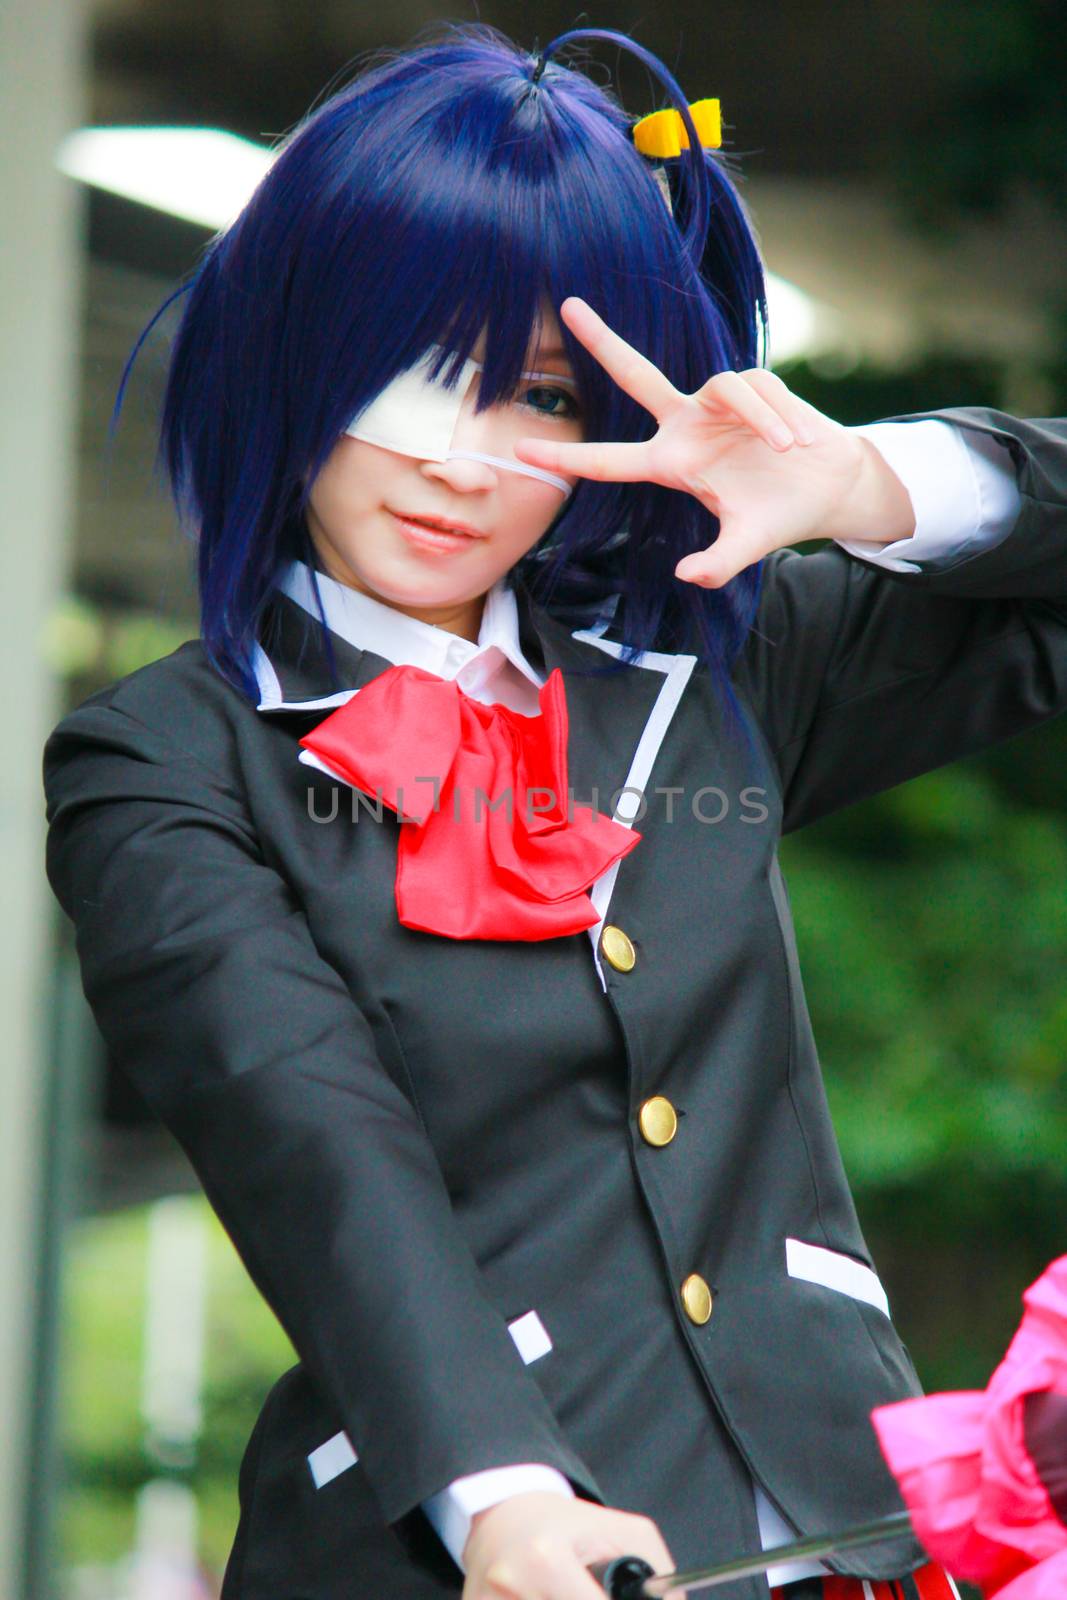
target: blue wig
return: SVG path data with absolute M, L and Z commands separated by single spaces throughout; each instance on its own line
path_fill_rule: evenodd
M 174 340 L 163 407 L 160 454 L 182 520 L 197 542 L 202 637 L 214 667 L 249 697 L 257 694 L 249 658 L 262 611 L 282 565 L 296 558 L 318 567 L 304 517 L 311 484 L 351 418 L 436 341 L 447 348 L 434 373 L 454 382 L 484 326 L 488 334 L 478 410 L 514 395 L 544 293 L 556 309 L 568 295 L 581 296 L 683 391 L 692 392 L 716 372 L 758 366 L 758 324 L 768 319 L 760 255 L 724 161 L 700 146 L 681 87 L 655 56 L 618 31 L 583 28 L 559 35 L 537 58 L 485 23 L 436 23 L 406 49 L 372 51 L 354 80 L 316 107 L 283 142 L 269 170 L 236 221 L 211 241 L 193 275 L 157 311 L 127 361 L 112 422 L 140 344 L 173 299 L 187 295 Z M 735 727 L 738 713 L 728 674 L 754 617 L 763 565 L 757 562 L 718 590 L 675 579 L 676 562 L 715 540 L 718 520 L 691 495 L 654 484 L 580 482 L 541 541 L 515 567 L 537 600 L 581 626 L 615 594 L 627 648 L 617 672 L 642 649 L 691 649 L 715 673 Z M 622 46 L 650 69 L 687 125 L 690 147 L 667 165 L 674 217 L 630 134 L 634 118 L 584 73 L 551 59 L 562 48 L 594 38 Z M 614 383 L 565 327 L 562 337 L 579 385 L 587 439 L 632 441 L 650 438 L 655 421 Z M 335 663 L 319 602 L 326 655 Z

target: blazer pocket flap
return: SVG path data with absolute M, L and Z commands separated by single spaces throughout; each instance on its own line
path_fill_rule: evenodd
M 790 1276 L 835 1290 L 872 1305 L 889 1317 L 888 1297 L 880 1280 L 874 1271 L 845 1254 L 819 1246 L 815 1246 L 793 1238 L 786 1238 L 786 1268 Z

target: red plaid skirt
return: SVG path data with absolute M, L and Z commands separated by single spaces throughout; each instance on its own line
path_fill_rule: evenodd
M 875 1580 L 829 1575 L 822 1579 L 822 1600 L 960 1600 L 958 1589 L 950 1576 L 940 1565 L 931 1562 L 904 1577 L 893 1580 Z M 790 1600 L 789 1586 L 771 1589 L 772 1600 Z

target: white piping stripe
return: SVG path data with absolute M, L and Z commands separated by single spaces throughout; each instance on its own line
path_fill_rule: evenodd
M 358 1458 L 346 1433 L 342 1430 L 307 1455 L 307 1459 L 316 1488 L 320 1488 L 353 1465 Z
M 840 1252 L 806 1243 L 794 1238 L 785 1238 L 787 1271 L 791 1277 L 815 1283 L 871 1304 L 889 1317 L 889 1304 L 885 1290 L 877 1274 L 863 1264 Z
M 279 700 L 275 703 L 259 703 L 255 709 L 262 712 L 287 711 L 308 711 L 340 707 L 348 702 L 359 690 L 345 690 L 331 696 L 292 702 Z
M 696 656 L 644 651 L 634 664 L 665 673 L 665 679 L 640 739 L 624 784 L 615 818 L 623 826 L 632 827 L 639 804 L 639 796 L 628 791 L 643 792 L 667 731 L 696 662 Z M 589 892 L 599 922 L 587 930 L 592 944 L 596 970 L 602 989 L 607 990 L 607 984 L 600 959 L 599 941 L 621 863 L 620 858 L 594 884 Z M 595 629 L 575 630 L 572 636 L 620 658 L 625 648 L 621 643 L 600 638 Z
M 546 1354 L 553 1348 L 552 1343 L 542 1322 L 535 1310 L 531 1310 L 508 1324 L 509 1331 L 525 1364 L 529 1364 Z
M 256 708 L 260 710 L 271 709 L 282 701 L 282 694 L 280 681 L 269 657 L 257 640 L 254 646 L 253 655 L 253 665 L 260 691 L 260 703 Z
M 307 1460 L 316 1488 L 320 1489 L 356 1463 L 358 1457 L 346 1432 L 342 1429 L 308 1454 Z M 508 1323 L 508 1329 L 524 1363 L 529 1364 L 547 1354 L 554 1346 L 536 1310 L 531 1310 Z

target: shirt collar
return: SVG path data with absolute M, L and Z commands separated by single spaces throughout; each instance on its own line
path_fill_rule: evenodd
M 369 595 L 345 585 L 320 571 L 315 573 L 328 629 L 359 649 L 367 649 L 394 664 L 416 665 L 443 677 L 452 678 L 470 660 L 497 652 L 539 690 L 546 679 L 531 665 L 520 644 L 518 613 L 515 594 L 503 575 L 486 594 L 477 643 L 401 611 Z M 280 574 L 276 586 L 316 619 L 319 615 L 311 569 L 303 562 L 294 560 Z

